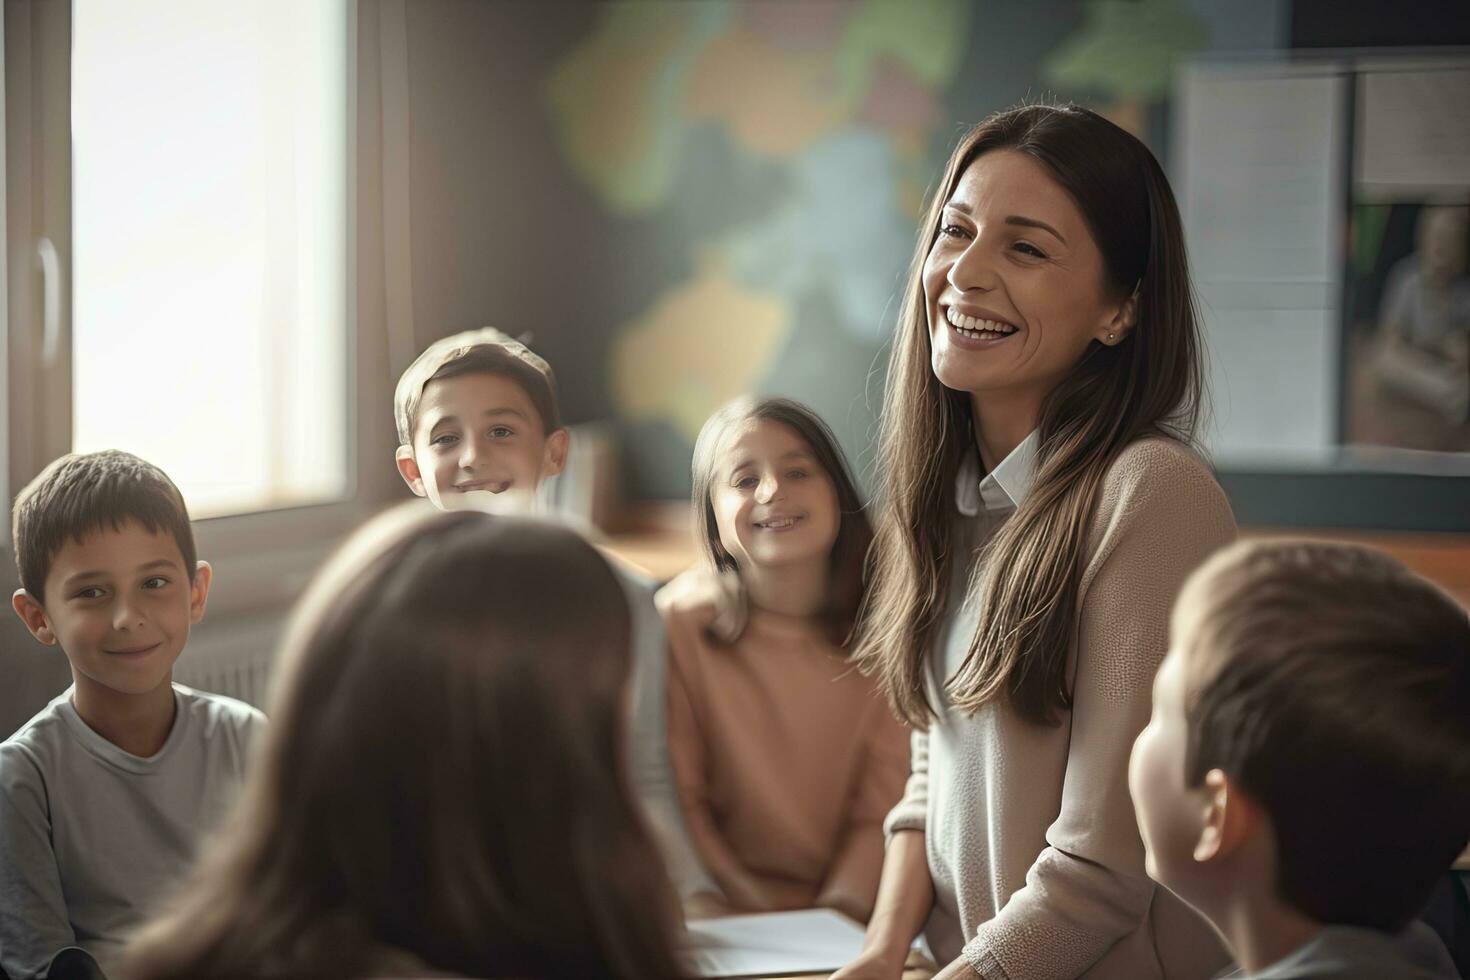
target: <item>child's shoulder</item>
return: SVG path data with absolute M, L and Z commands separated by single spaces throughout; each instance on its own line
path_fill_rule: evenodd
M 598 550 L 631 602 L 651 601 L 654 594 L 660 585 L 648 570 L 624 555 L 604 546 L 599 546 Z
M 628 605 L 635 613 L 654 610 L 654 598 L 659 588 L 658 582 L 635 565 L 625 561 L 614 553 L 599 549 L 618 583 Z
M 70 689 L 54 699 L 9 737 L 0 743 L 0 786 L 9 787 L 17 781 L 44 779 L 45 773 L 55 762 L 60 745 L 68 736 L 64 713 L 69 707 Z
M 1310 977 L 1326 980 L 1365 980 L 1369 978 L 1392 977 L 1402 980 L 1452 980 L 1459 974 L 1440 937 L 1422 921 L 1415 921 L 1397 934 L 1364 927 L 1328 924 L 1306 943 L 1280 960 L 1253 974 L 1242 971 L 1231 973 L 1228 977 L 1255 980 L 1289 980 L 1293 978 Z
M 732 572 L 717 573 L 702 567 L 694 567 L 680 574 L 658 591 L 656 598 L 657 608 L 668 628 L 671 646 L 695 649 L 703 647 L 705 638 L 717 639 L 726 645 L 735 642 L 743 632 L 747 617 L 747 606 L 738 575 Z
M 180 715 L 188 714 L 195 729 L 203 739 L 225 738 L 246 742 L 253 740 L 265 727 L 266 719 L 261 711 L 245 702 L 229 696 L 199 691 L 175 682 L 174 687 L 177 696 Z

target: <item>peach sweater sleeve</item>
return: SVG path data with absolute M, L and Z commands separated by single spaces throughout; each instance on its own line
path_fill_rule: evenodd
M 704 734 L 699 723 L 706 691 L 697 656 L 698 637 L 678 635 L 695 627 L 676 615 L 668 617 L 670 648 L 668 687 L 668 738 L 670 761 L 689 837 L 710 876 L 718 885 L 727 901 L 741 908 L 756 909 L 766 907 L 765 898 L 716 825 L 709 801 L 708 761 Z
M 863 727 L 867 734 L 860 764 L 854 774 L 849 807 L 849 817 L 829 871 L 819 891 L 816 904 L 845 911 L 865 921 L 871 913 L 881 873 L 884 853 L 884 819 L 903 793 L 909 766 L 908 731 L 893 715 L 881 697 L 875 694 Z

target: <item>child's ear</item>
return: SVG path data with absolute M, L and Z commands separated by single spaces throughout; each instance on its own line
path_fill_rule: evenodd
M 557 475 L 564 469 L 569 448 L 569 431 L 564 427 L 556 430 L 547 437 L 543 457 L 543 462 L 541 472 L 542 479 Z
M 54 632 L 48 621 L 43 608 L 25 589 L 17 589 L 12 597 L 12 607 L 27 628 L 38 641 L 47 645 L 54 645 L 58 642 Z
M 1237 850 L 1253 833 L 1260 819 L 1260 813 L 1252 800 L 1220 769 L 1211 769 L 1204 778 L 1205 808 L 1199 837 L 1194 848 L 1193 856 L 1196 862 L 1205 863 L 1224 857 Z
M 191 623 L 196 624 L 201 620 L 204 613 L 208 594 L 212 580 L 212 568 L 207 561 L 199 560 L 197 564 L 195 574 L 190 587 L 190 607 Z
M 417 463 L 411 445 L 400 445 L 395 452 L 395 460 L 398 471 L 412 492 L 422 498 L 428 495 Z

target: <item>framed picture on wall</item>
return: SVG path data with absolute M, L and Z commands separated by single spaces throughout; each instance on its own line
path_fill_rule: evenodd
M 1348 247 L 1345 275 L 1342 440 L 1360 458 L 1436 473 L 1470 475 L 1470 192 L 1470 126 L 1465 126 L 1463 107 L 1470 103 L 1470 59 L 1451 59 L 1437 65 L 1387 60 L 1360 65 L 1357 71 Z
M 1430 200 L 1413 202 L 1361 203 L 1353 206 L 1346 318 L 1344 398 L 1344 441 L 1363 457 L 1412 454 L 1421 467 L 1470 473 L 1470 273 L 1465 260 L 1470 251 L 1470 204 Z
M 1464 106 L 1470 105 L 1470 51 L 1330 53 L 1315 57 L 1201 59 L 1181 71 L 1175 109 L 1175 173 L 1210 355 L 1212 416 L 1207 447 L 1243 524 L 1470 532 L 1470 128 L 1464 124 Z

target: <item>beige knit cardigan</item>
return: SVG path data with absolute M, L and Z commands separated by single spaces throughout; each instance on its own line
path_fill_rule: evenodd
M 962 662 L 981 610 L 967 600 L 967 569 L 957 568 L 944 626 L 934 647 L 931 701 L 941 714 L 926 732 L 914 732 L 906 794 L 886 820 L 886 831 L 923 830 L 936 901 L 925 934 L 941 965 L 962 955 L 981 975 L 994 980 L 1200 978 L 1211 976 L 1225 961 L 1218 941 L 1204 921 L 1146 876 L 1142 846 L 1127 786 L 1127 767 L 1133 741 L 1149 719 L 1153 676 L 1167 648 L 1169 612 L 1185 578 L 1212 552 L 1233 540 L 1237 531 L 1228 502 L 1207 466 L 1191 450 L 1172 440 L 1148 437 L 1126 448 L 1107 473 L 1090 531 L 1079 589 L 1079 621 L 1067 668 L 1075 701 L 1057 728 L 1023 721 L 1006 702 L 992 702 L 970 717 L 951 709 L 937 690 Z M 971 549 L 986 541 L 1010 511 L 984 508 L 974 517 L 957 516 L 957 530 Z

